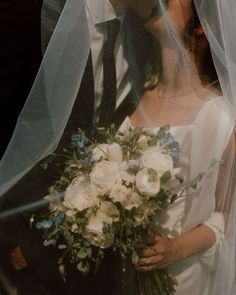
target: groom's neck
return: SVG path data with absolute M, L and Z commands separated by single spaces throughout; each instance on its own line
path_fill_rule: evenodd
M 116 12 L 117 16 L 124 14 L 130 7 L 129 6 L 127 3 L 129 1 L 125 0 L 109 0 L 112 5 L 114 8 Z

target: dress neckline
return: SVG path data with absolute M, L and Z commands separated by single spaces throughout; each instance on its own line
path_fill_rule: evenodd
M 185 128 L 194 126 L 196 122 L 200 116 L 205 110 L 207 106 L 208 106 L 212 103 L 220 99 L 222 99 L 222 96 L 217 96 L 209 100 L 202 106 L 194 119 L 192 123 L 187 124 L 183 125 L 170 125 L 170 128 L 174 129 L 181 128 Z M 160 128 L 165 125 L 160 125 L 162 126 L 148 127 L 141 127 L 139 128 L 148 129 L 160 129 Z M 129 122 L 130 126 L 135 127 L 131 122 L 130 117 L 127 116 L 124 122 L 127 120 Z M 168 125 L 167 123 L 166 125 Z

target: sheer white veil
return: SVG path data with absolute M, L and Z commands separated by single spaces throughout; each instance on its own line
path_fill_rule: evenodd
M 14 185 L 37 163 L 55 150 L 60 140 L 72 110 L 80 85 L 86 65 L 90 50 L 90 40 L 86 12 L 86 0 L 44 0 L 42 15 L 42 23 L 43 37 L 42 42 L 45 52 L 43 60 L 31 91 L 23 109 L 18 119 L 14 133 L 7 149 L 0 163 L 0 197 Z M 236 0 L 194 0 L 198 15 L 210 45 L 213 58 L 224 100 L 232 113 L 228 115 L 235 121 L 236 101 L 236 44 L 234 35 L 236 31 Z M 224 203 L 220 209 L 225 211 L 227 215 L 227 225 L 223 249 L 215 267 L 212 295 L 234 295 L 236 291 L 235 285 L 236 277 L 236 229 L 236 199 L 235 184 L 233 176 L 235 150 L 231 150 L 230 155 L 231 159 L 228 168 L 228 180 L 229 186 L 224 193 Z M 187 57 L 181 40 L 167 13 L 165 19 L 169 40 L 178 50 L 182 66 L 189 72 L 188 76 L 191 82 L 191 69 L 186 62 Z M 166 0 L 157 0 L 160 12 L 164 14 L 166 9 Z M 230 141 L 229 136 L 233 137 L 235 133 L 225 135 L 226 141 Z M 217 135 L 214 139 L 216 145 L 221 139 Z M 186 221 L 186 230 L 193 220 Z M 215 121 L 220 130 L 222 123 Z
M 236 101 L 236 44 L 234 35 L 236 31 L 236 20 L 235 16 L 236 10 L 236 1 L 232 0 L 225 1 L 223 0 L 214 0 L 210 1 L 204 0 L 195 0 L 195 3 L 198 13 L 200 19 L 210 45 L 213 58 L 223 95 L 230 104 L 235 124 Z M 232 182 L 230 205 L 228 222 L 225 236 L 224 249 L 219 260 L 214 282 L 212 293 L 213 295 L 223 294 L 232 295 L 236 293 L 236 236 L 235 232 L 236 220 L 236 201 L 235 178 L 234 175 Z M 235 174 L 235 165 L 233 165 L 234 172 Z M 235 137 L 235 128 L 234 130 L 234 139 Z
M 33 86 L 23 109 L 18 119 L 16 127 L 13 136 L 0 164 L 0 196 L 12 186 L 36 164 L 40 160 L 54 151 L 58 144 L 69 117 L 77 94 L 87 61 L 90 49 L 90 43 L 85 6 L 85 1 L 81 0 L 69 0 L 65 1 L 61 0 L 47 0 L 43 2 L 42 17 L 42 41 L 44 50 L 50 38 L 50 40 L 41 65 Z

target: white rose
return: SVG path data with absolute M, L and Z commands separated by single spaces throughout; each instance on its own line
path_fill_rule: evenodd
M 123 153 L 120 145 L 116 143 L 111 143 L 113 144 L 100 144 L 96 146 L 93 150 L 93 158 L 95 161 L 104 160 L 108 159 L 109 161 L 118 162 L 118 163 L 122 162 L 123 157 Z
M 123 159 L 123 154 L 122 149 L 120 145 L 116 143 L 112 143 L 111 145 L 108 145 L 108 159 L 111 161 L 121 163 Z
M 111 225 L 113 222 L 118 221 L 119 217 L 119 212 L 115 206 L 110 202 L 106 201 L 104 201 L 98 209 L 95 214 L 90 217 L 87 224 L 85 228 L 85 231 L 83 235 L 85 239 L 86 239 L 92 244 L 101 248 L 107 248 L 111 246 L 113 244 L 114 238 L 112 231 L 104 233 L 104 229 L 105 225 Z
M 66 190 L 63 204 L 69 209 L 75 209 L 79 211 L 82 211 L 89 208 L 99 204 L 99 199 L 97 198 L 97 194 L 95 188 L 90 185 L 89 182 L 85 181 L 87 182 L 76 182 L 70 185 Z
M 153 197 L 157 195 L 159 193 L 160 189 L 160 179 L 157 172 L 155 170 L 146 168 L 144 168 L 138 172 L 136 176 L 136 187 L 139 192 L 144 195 L 148 197 Z
M 91 182 L 96 188 L 99 194 L 102 195 L 108 194 L 115 183 L 120 180 L 119 175 L 119 165 L 117 162 L 113 162 L 107 161 L 104 160 L 96 164 L 95 165 L 91 173 L 90 174 L 90 178 Z
M 99 144 L 95 147 L 94 148 L 92 154 L 93 159 L 96 161 L 103 160 L 107 159 L 108 155 L 108 144 Z
M 153 169 L 157 171 L 160 176 L 164 174 L 164 173 L 168 171 L 172 173 L 170 174 L 173 174 L 173 161 L 170 155 L 165 153 L 165 151 L 158 147 L 154 147 L 149 149 L 144 152 L 141 158 L 142 164 L 143 162 L 144 167 Z

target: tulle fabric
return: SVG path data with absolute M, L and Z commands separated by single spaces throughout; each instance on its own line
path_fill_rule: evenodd
M 235 186 L 236 182 L 235 173 L 236 169 L 235 162 L 235 133 L 236 87 L 235 81 L 236 77 L 236 53 L 235 55 L 236 45 L 233 37 L 236 27 L 235 15 L 236 7 L 236 3 L 234 0 L 224 1 L 220 0 L 206 1 L 195 0 L 195 4 L 202 24 L 210 44 L 215 65 L 224 97 L 230 108 L 232 118 L 234 118 L 233 125 L 233 129 L 230 137 L 226 148 L 223 157 L 226 164 L 219 173 L 217 191 L 218 209 L 225 213 L 226 224 L 225 233 L 222 249 L 218 258 L 218 263 L 216 267 L 215 272 L 212 294 L 220 295 L 221 294 L 235 294 L 236 288 L 235 282 L 236 282 L 235 254 L 236 250 L 235 245 L 236 239 L 235 230 L 236 202 L 235 204 L 236 196 Z M 219 129 L 222 125 L 217 126 Z
M 73 0 L 61 1 L 50 0 L 44 2 L 42 13 L 42 26 L 43 30 L 42 34 L 44 49 L 50 38 L 50 40 L 40 68 L 31 91 L 23 109 L 18 119 L 14 134 L 0 164 L 0 196 L 11 187 L 39 161 L 54 151 L 59 142 L 71 112 L 77 94 L 87 61 L 90 49 L 90 42 L 84 1 Z
M 208 255 L 214 255 L 215 262 L 211 269 L 213 273 L 212 284 L 208 295 L 235 295 L 236 265 L 235 267 L 236 221 L 235 162 L 235 121 L 236 99 L 236 45 L 234 36 L 236 29 L 236 0 L 195 0 L 196 9 L 210 45 L 222 92 L 219 102 L 215 103 L 217 95 L 210 97 L 198 92 L 199 81 L 196 77 L 196 68 L 191 64 L 182 39 L 169 14 L 166 5 L 167 1 L 157 0 L 159 11 L 165 26 L 165 37 L 170 47 L 175 49 L 181 66 L 187 78 L 186 83 L 202 103 L 203 107 L 209 108 L 206 116 L 200 120 L 195 116 L 202 116 L 201 109 L 192 115 L 188 113 L 192 105 L 185 106 L 186 119 L 182 125 L 183 117 L 170 125 L 178 126 L 195 125 L 189 144 L 191 151 L 186 158 L 189 162 L 185 164 L 190 179 L 200 173 L 208 170 L 210 159 L 224 160 L 224 164 L 211 171 L 203 181 L 202 190 L 198 197 L 189 198 L 182 228 L 183 232 L 187 231 L 201 223 L 205 223 L 219 234 L 220 251 L 211 250 L 215 253 L 205 252 L 206 261 Z M 4 194 L 26 174 L 35 164 L 55 150 L 61 138 L 75 101 L 90 51 L 90 40 L 85 8 L 86 0 L 70 0 L 64 1 L 48 0 L 44 2 L 42 14 L 42 42 L 45 53 L 41 66 L 27 101 L 19 117 L 12 139 L 0 164 L 0 195 Z M 145 127 L 157 127 L 143 110 L 139 110 L 147 123 Z M 157 111 L 162 118 L 165 109 L 171 108 L 171 101 L 167 98 L 162 108 Z M 220 214 L 219 221 L 223 215 L 223 221 L 218 224 L 212 222 L 212 214 Z M 205 181 L 214 182 L 210 187 L 206 185 Z M 175 91 L 174 85 L 170 93 Z

